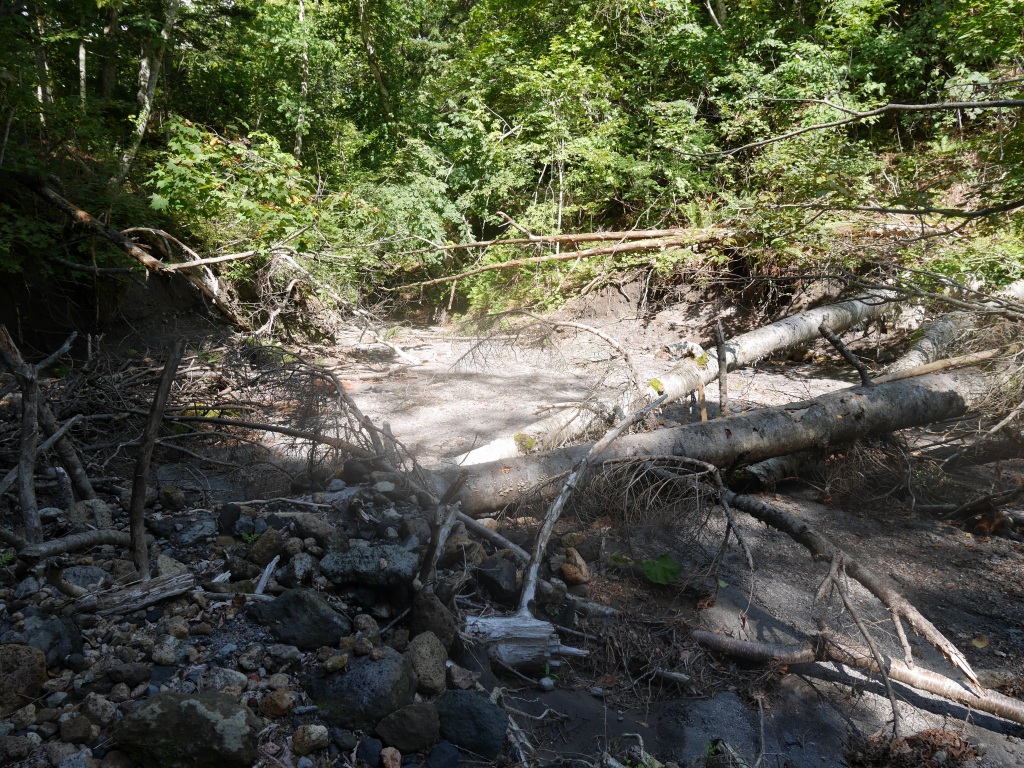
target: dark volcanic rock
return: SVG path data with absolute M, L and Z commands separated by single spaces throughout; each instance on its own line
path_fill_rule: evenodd
M 381 753 L 383 746 L 382 742 L 376 738 L 366 737 L 360 741 L 356 751 L 356 759 L 364 762 L 372 768 L 377 768 L 380 762 Z
M 355 583 L 366 586 L 377 587 L 405 586 L 411 584 L 415 578 L 418 566 L 418 556 L 396 545 L 365 545 L 353 547 L 344 553 L 333 552 L 325 556 L 320 564 L 321 571 L 333 582 L 340 585 Z
M 37 648 L 45 654 L 46 664 L 50 667 L 57 666 L 71 655 L 81 653 L 83 645 L 81 632 L 72 620 L 66 618 L 48 617 L 33 614 L 25 619 L 23 633 L 27 644 Z
M 441 723 L 441 735 L 457 746 L 489 760 L 494 759 L 502 749 L 508 724 L 508 714 L 484 696 L 468 691 L 447 691 L 436 703 Z
M 259 602 L 248 605 L 248 613 L 253 619 L 262 624 L 281 642 L 308 651 L 324 646 L 337 646 L 340 638 L 351 633 L 351 624 L 347 618 L 335 611 L 319 593 L 308 589 L 292 589 L 283 593 L 272 602 Z
M 497 601 L 505 605 L 511 606 L 515 604 L 518 596 L 517 583 L 517 567 L 506 558 L 498 556 L 491 556 L 483 561 L 477 569 L 477 577 L 479 582 L 490 594 Z
M 412 704 L 401 709 L 384 718 L 376 727 L 376 732 L 386 745 L 394 747 L 403 753 L 415 752 L 424 749 L 438 740 L 440 725 L 437 709 L 433 703 L 422 702 Z
M 0 644 L 0 716 L 6 715 L 24 706 L 26 702 L 32 701 L 38 698 L 47 679 L 45 656 L 39 649 L 27 645 L 17 644 Z
M 142 704 L 117 726 L 113 737 L 123 750 L 142 764 L 154 768 L 249 768 L 256 760 L 259 723 L 249 709 L 220 694 L 199 694 L 191 696 L 177 693 L 160 693 Z
M 410 661 L 391 648 L 384 648 L 384 657 L 376 661 L 370 656 L 360 657 L 351 662 L 347 672 L 311 678 L 308 690 L 310 697 L 320 708 L 322 716 L 330 723 L 344 728 L 369 730 L 393 712 L 412 703 L 415 695 L 416 681 Z
M 437 596 L 425 590 L 420 590 L 414 598 L 410 626 L 410 633 L 413 637 L 427 631 L 433 632 L 446 648 L 450 648 L 456 635 L 457 624 L 453 614 L 440 600 Z

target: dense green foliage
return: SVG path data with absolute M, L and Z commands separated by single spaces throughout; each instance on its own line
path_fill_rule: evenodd
M 850 246 L 849 232 L 887 220 L 884 214 L 843 210 L 860 207 L 980 209 L 1024 199 L 1024 131 L 1021 108 L 896 111 L 737 152 L 746 144 L 892 103 L 912 104 L 1021 98 L 1024 87 L 1024 4 L 1019 0 L 827 0 L 791 4 L 761 0 L 562 0 L 319 0 L 0 0 L 0 172 L 43 173 L 59 179 L 69 199 L 124 226 L 161 226 L 207 255 L 254 249 L 264 258 L 232 268 L 241 277 L 265 272 L 279 246 L 337 292 L 385 288 L 539 251 L 505 247 L 485 253 L 416 249 L 496 236 L 505 226 L 500 210 L 534 233 L 720 224 L 743 232 L 737 241 L 696 255 L 688 251 L 549 265 L 461 280 L 457 289 L 480 306 L 513 301 L 550 301 L 616 266 L 666 272 L 696 259 L 706 268 L 770 274 L 827 263 L 854 269 L 881 258 L 990 284 L 1022 276 L 1024 249 L 1021 215 L 1008 212 L 970 222 L 957 236 L 904 243 L 891 252 Z M 0 270 L 15 274 L 49 254 L 89 264 L 94 254 L 11 182 L 0 191 Z M 139 76 L 147 69 L 155 74 L 151 115 Z M 959 220 L 930 216 L 918 220 L 948 228 Z M 143 141 L 134 155 L 132 135 L 141 117 Z M 99 248 L 99 260 L 120 261 L 120 255 Z

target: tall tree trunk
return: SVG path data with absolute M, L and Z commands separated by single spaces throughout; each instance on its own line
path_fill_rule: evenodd
M 84 33 L 86 22 L 83 16 L 80 21 L 83 32 L 83 36 L 79 38 L 78 51 L 79 99 L 80 110 L 84 113 L 86 112 L 87 86 L 87 58 L 86 41 Z
M 112 97 L 117 83 L 118 45 L 120 36 L 120 29 L 119 10 L 116 4 L 112 4 L 109 10 L 107 20 L 103 30 L 104 38 L 104 44 L 103 63 L 100 82 L 100 95 L 104 98 L 108 99 Z
M 360 33 L 369 66 L 376 82 L 386 116 L 389 121 L 394 119 L 395 115 L 391 104 L 390 93 L 385 83 L 380 65 L 372 41 L 366 7 L 365 0 L 360 0 L 358 5 Z
M 169 0 L 163 27 L 155 44 L 146 46 L 140 57 L 138 102 L 139 112 L 135 120 L 134 130 L 128 147 L 122 156 L 118 176 L 114 181 L 117 186 L 122 186 L 140 147 L 151 117 L 162 60 L 173 30 L 181 0 Z
M 53 102 L 50 78 L 48 55 L 44 40 L 45 36 L 45 23 L 38 5 L 34 5 L 33 10 L 35 17 L 35 27 L 37 35 L 35 42 L 35 52 L 38 82 L 36 89 L 37 99 L 40 105 L 40 122 L 45 130 Z
M 726 467 L 739 463 L 750 463 L 803 450 L 841 444 L 863 438 L 958 417 L 980 404 L 996 384 L 994 376 L 966 370 L 953 373 L 939 373 L 867 387 L 858 387 L 831 393 L 808 401 L 655 432 L 621 437 L 602 454 L 603 460 L 679 455 Z M 467 514 L 478 516 L 504 507 L 523 493 L 573 469 L 591 450 L 588 444 L 531 455 L 505 459 L 469 467 L 455 467 L 438 471 L 438 487 L 448 487 L 459 472 L 469 473 L 457 497 Z
M 308 36 L 306 26 L 305 0 L 299 0 L 299 21 L 302 38 L 300 97 L 299 109 L 297 118 L 295 143 L 293 153 L 296 160 L 301 160 L 302 149 L 306 118 L 305 113 L 309 87 L 309 67 Z

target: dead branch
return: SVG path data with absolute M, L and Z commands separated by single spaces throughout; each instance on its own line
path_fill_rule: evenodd
M 724 332 L 721 320 L 717 320 L 715 328 L 716 334 L 716 348 L 718 360 L 719 399 L 720 415 L 722 417 L 728 416 L 729 412 L 728 384 L 727 375 L 728 367 Z
M 113 615 L 126 615 L 164 600 L 194 590 L 196 583 L 194 575 L 188 570 L 152 579 L 146 582 L 138 582 L 119 589 L 87 595 L 76 603 L 76 607 L 79 611 L 98 614 L 102 616 Z
M 571 495 L 580 483 L 587 471 L 604 451 L 613 442 L 627 429 L 641 420 L 649 413 L 663 403 L 664 398 L 660 398 L 646 407 L 629 415 L 594 444 L 588 452 L 568 476 L 558 496 L 549 509 L 536 539 L 529 567 L 524 582 L 517 614 L 518 617 L 530 617 L 530 605 L 535 595 L 539 570 L 546 546 L 554 527 Z
M 528 237 L 488 240 L 462 244 L 443 245 L 400 252 L 399 256 L 455 250 L 469 250 L 494 246 L 534 244 L 574 244 L 587 242 L 643 240 L 683 236 L 689 231 L 685 228 L 674 228 L 670 229 L 661 229 L 598 232 L 575 234 L 545 235 L 532 235 Z
M 131 535 L 125 531 L 109 530 L 91 530 L 54 539 L 40 544 L 26 547 L 17 552 L 20 558 L 32 561 L 95 546 L 110 544 L 125 546 L 131 544 Z
M 932 104 L 906 104 L 892 103 L 876 109 L 859 112 L 852 112 L 848 109 L 830 105 L 834 108 L 849 113 L 850 117 L 834 121 L 807 126 L 770 138 L 750 143 L 733 149 L 706 153 L 680 153 L 705 158 L 727 156 L 748 150 L 756 149 L 776 143 L 810 132 L 843 126 L 892 112 L 924 112 L 975 109 L 1000 109 L 1024 107 L 1024 100 L 988 100 L 965 102 L 944 102 Z M 1024 200 L 1017 205 L 1024 205 Z
M 172 274 L 164 264 L 141 248 L 120 232 L 98 220 L 62 197 L 40 179 L 30 174 L 15 174 L 19 181 L 27 188 L 52 206 L 66 215 L 76 225 L 97 233 L 108 239 L 124 252 L 151 271 L 160 274 Z M 240 327 L 246 326 L 219 294 L 200 277 L 185 270 L 182 274 L 201 294 L 214 304 L 221 313 L 233 324 Z
M 169 354 L 152 406 L 149 418 L 140 441 L 140 449 L 134 472 L 129 514 L 133 559 L 142 581 L 147 583 L 150 579 L 150 571 L 148 551 L 145 539 L 145 528 L 144 507 L 150 464 L 155 442 L 174 377 L 183 352 L 184 342 L 179 338 L 174 344 Z
M 504 262 L 474 268 L 458 274 L 410 284 L 402 286 L 401 290 L 423 287 L 455 281 L 493 270 L 515 269 L 525 266 L 560 261 L 568 261 L 606 255 L 687 247 L 713 240 L 717 241 L 735 236 L 736 232 L 708 228 L 695 230 L 685 230 L 687 235 L 623 243 L 578 251 L 534 257 L 515 259 Z
M 727 491 L 720 491 L 734 506 L 743 510 L 757 519 L 783 532 L 810 551 L 813 559 L 820 561 L 831 561 L 837 556 L 841 557 L 848 574 L 863 586 L 889 609 L 905 619 L 914 631 L 927 640 L 939 651 L 976 686 L 980 689 L 980 682 L 964 655 L 926 618 L 900 594 L 881 578 L 844 552 L 807 523 L 776 507 L 771 506 L 751 497 Z
M 823 323 L 819 327 L 819 331 L 824 338 L 834 347 L 851 366 L 855 368 L 859 375 L 863 386 L 868 387 L 872 385 L 872 381 L 869 373 L 863 362 L 855 355 L 850 350 L 837 334 L 832 331 L 827 325 Z
M 705 647 L 752 662 L 792 664 L 812 663 L 816 661 L 838 662 L 862 670 L 877 672 L 877 665 L 868 649 L 860 647 L 835 633 L 821 632 L 816 636 L 814 646 L 784 646 L 740 640 L 711 632 L 699 630 L 691 634 L 692 639 Z M 884 658 L 887 672 L 892 679 L 915 688 L 941 697 L 971 709 L 987 712 L 1024 725 L 1024 702 L 989 690 L 982 690 L 977 694 L 966 689 L 963 685 L 937 673 L 917 667 L 910 667 L 900 660 Z

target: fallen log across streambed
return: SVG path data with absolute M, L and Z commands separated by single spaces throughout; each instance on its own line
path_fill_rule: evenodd
M 684 358 L 662 375 L 648 382 L 647 391 L 626 393 L 620 402 L 590 403 L 558 412 L 521 429 L 512 435 L 498 438 L 459 457 L 456 461 L 465 466 L 515 456 L 527 452 L 524 448 L 542 447 L 566 443 L 585 434 L 605 414 L 613 414 L 617 408 L 625 412 L 636 410 L 664 395 L 668 403 L 678 400 L 719 377 L 719 354 L 716 346 L 700 356 Z M 825 324 L 833 331 L 840 332 L 858 323 L 876 319 L 891 308 L 895 293 L 879 290 L 833 304 L 801 312 L 732 338 L 724 344 L 723 357 L 729 371 L 740 369 L 771 355 L 788 350 L 818 338 L 820 325 Z M 678 345 L 668 345 L 670 351 Z
M 707 422 L 621 437 L 602 453 L 602 461 L 678 454 L 724 468 L 810 449 L 834 446 L 869 437 L 956 418 L 980 404 L 997 383 L 997 375 L 968 369 L 951 372 L 941 372 L 868 387 L 855 387 L 780 407 L 768 408 Z M 456 497 L 466 515 L 483 516 L 509 505 L 522 495 L 572 470 L 587 454 L 592 446 L 585 444 L 537 454 L 508 458 L 468 467 L 443 468 L 436 471 L 438 487 L 449 487 L 463 470 L 467 478 Z

